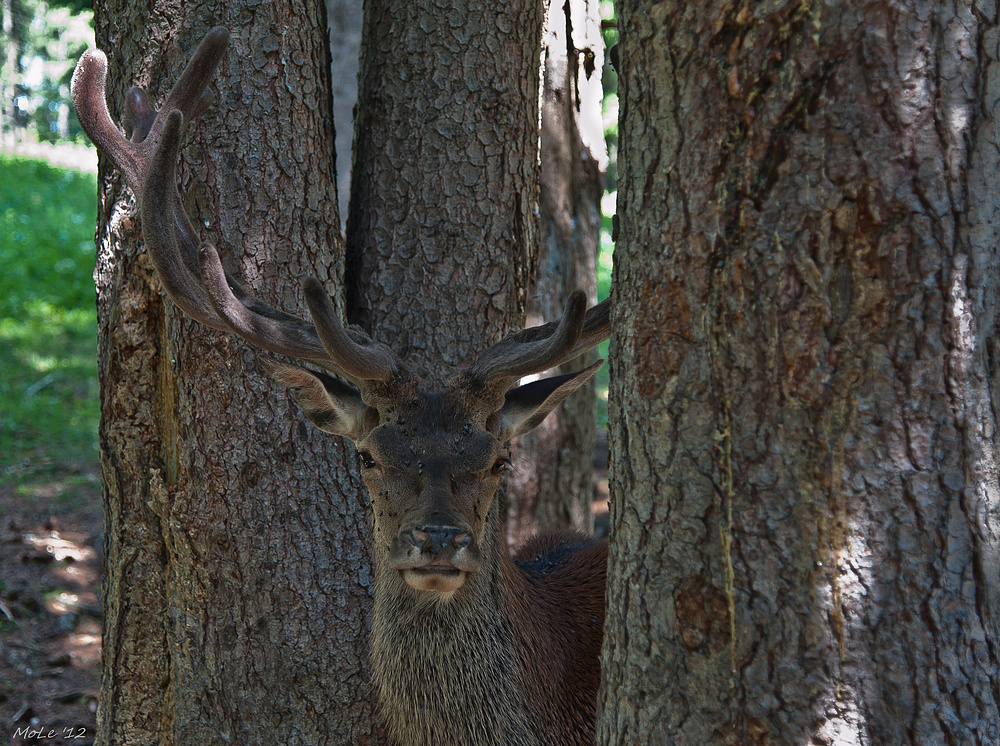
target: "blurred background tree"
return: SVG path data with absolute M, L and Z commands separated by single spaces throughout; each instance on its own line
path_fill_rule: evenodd
M 0 86 L 3 91 L 3 107 L 0 113 L 0 133 L 4 146 L 27 139 L 50 142 L 67 141 L 83 143 L 85 138 L 70 104 L 70 81 L 75 61 L 83 51 L 94 43 L 93 20 L 89 0 L 2 0 L 2 15 Z

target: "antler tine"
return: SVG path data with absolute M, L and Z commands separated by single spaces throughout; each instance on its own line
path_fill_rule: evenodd
M 405 378 L 411 377 L 389 346 L 379 343 L 359 344 L 352 340 L 341 323 L 326 291 L 317 279 L 310 277 L 303 282 L 308 307 L 321 341 L 331 359 L 348 374 L 362 380 L 388 382 L 400 374 Z
M 159 112 L 149 104 L 148 95 L 145 90 L 139 87 L 133 87 L 126 94 L 126 110 L 122 123 L 127 137 L 134 143 L 143 142 L 148 136 L 157 118 Z M 196 118 L 206 111 L 214 103 L 214 96 L 210 89 L 205 89 L 197 100 L 187 107 L 190 111 L 186 113 L 181 109 L 187 120 Z M 161 110 L 169 113 L 170 109 L 165 107 Z
M 571 360 L 596 346 L 608 338 L 610 331 L 610 298 L 608 298 L 587 310 L 582 331 L 574 347 L 563 360 Z M 545 325 L 536 329 L 544 329 L 550 325 Z
M 140 89 L 132 89 L 126 98 L 127 110 L 125 118 L 127 126 L 131 131 L 131 140 L 125 140 L 112 119 L 106 101 L 107 57 L 99 50 L 89 50 L 82 56 L 75 69 L 71 88 L 75 107 L 82 126 L 95 145 L 111 157 L 135 193 L 140 196 L 147 171 L 159 135 L 168 114 L 174 110 L 180 111 L 186 123 L 205 110 L 211 100 L 211 94 L 205 91 L 228 45 L 228 30 L 216 28 L 206 35 L 180 77 L 170 91 L 162 109 L 158 112 L 150 107 L 146 93 Z
M 79 121 L 91 140 L 102 151 L 111 157 L 118 169 L 123 173 L 134 192 L 138 193 L 144 168 L 138 161 L 136 149 L 127 142 L 115 125 L 107 107 L 105 95 L 107 68 L 107 58 L 101 50 L 87 50 L 80 59 L 74 71 L 71 86 L 72 97 Z
M 172 87 L 161 108 L 160 112 L 181 111 L 185 121 L 190 121 L 208 108 L 212 100 L 212 95 L 208 87 L 227 48 L 230 34 L 225 28 L 217 27 L 206 34 L 180 76 Z M 155 121 L 148 134 L 155 140 L 159 133 L 156 126 L 163 126 Z
M 610 297 L 587 310 L 580 336 L 572 349 L 560 362 L 571 360 L 589 350 L 608 338 L 610 323 Z M 550 322 L 543 325 L 522 330 L 506 338 L 501 344 L 508 345 L 529 343 L 548 338 L 557 330 L 560 322 Z
M 133 87 L 127 92 L 125 101 L 126 109 L 122 123 L 127 138 L 134 142 L 141 142 L 146 138 L 155 120 L 157 112 L 149 104 L 148 95 L 145 90 L 139 87 Z
M 563 315 L 559 322 L 528 330 L 508 337 L 484 352 L 470 368 L 466 375 L 482 385 L 498 379 L 513 379 L 545 370 L 569 358 L 583 333 L 586 316 L 586 294 L 578 289 L 570 295 Z M 537 330 L 546 330 L 547 334 L 527 334 Z

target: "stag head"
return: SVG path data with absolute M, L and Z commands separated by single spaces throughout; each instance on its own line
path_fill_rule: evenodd
M 181 204 L 176 175 L 178 152 L 186 123 L 209 107 L 211 96 L 206 89 L 227 48 L 228 32 L 217 28 L 207 35 L 159 110 L 152 109 L 145 91 L 133 88 L 126 97 L 125 138 L 114 124 L 105 102 L 106 57 L 100 51 L 85 52 L 74 74 L 72 91 L 80 122 L 95 144 L 112 159 L 139 200 L 144 243 L 166 292 L 187 314 L 209 326 L 235 334 L 269 352 L 309 361 L 324 371 L 262 360 L 269 374 L 290 389 L 308 419 L 323 431 L 348 438 L 356 444 L 361 475 L 371 497 L 374 515 L 376 563 L 409 589 L 448 598 L 483 568 L 483 543 L 497 540 L 486 535 L 492 512 L 496 535 L 500 535 L 493 497 L 508 460 L 508 440 L 535 428 L 547 414 L 592 376 L 603 360 L 579 372 L 512 387 L 519 378 L 546 370 L 587 350 L 607 336 L 609 311 L 604 303 L 587 311 L 583 292 L 571 294 L 561 321 L 522 331 L 487 349 L 467 370 L 457 373 L 442 391 L 423 391 L 421 382 L 387 346 L 374 341 L 360 329 L 343 326 L 325 290 L 315 278 L 304 280 L 310 323 L 253 299 L 237 280 L 224 271 L 214 245 L 201 242 Z

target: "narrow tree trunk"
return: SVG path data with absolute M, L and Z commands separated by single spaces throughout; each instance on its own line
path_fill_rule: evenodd
M 358 76 L 361 36 L 363 23 L 363 4 L 357 0 L 325 0 L 328 20 L 331 54 L 331 86 L 333 94 L 333 113 L 335 128 L 336 166 L 338 208 L 342 231 L 346 228 L 351 179 L 354 126 L 354 110 L 358 94 Z
M 600 32 L 599 3 L 586 0 L 550 3 L 546 24 L 542 74 L 539 211 L 541 219 L 541 247 L 536 281 L 530 291 L 526 325 L 533 326 L 560 318 L 567 296 L 576 289 L 586 289 L 592 303 L 596 302 L 596 261 L 601 220 L 600 203 L 606 158 L 601 119 L 603 44 Z M 562 528 L 592 529 L 594 422 L 594 383 L 590 383 L 553 412 L 535 431 L 513 443 L 512 468 L 508 483 L 507 528 L 510 543 L 516 546 L 538 530 Z M 572 362 L 557 372 L 572 372 L 597 359 L 596 352 Z
M 14 12 L 14 0 L 1 0 L 0 7 L 2 14 L 2 34 L 5 42 L 3 68 L 3 99 L 0 105 L 0 141 L 5 146 L 11 146 L 16 142 L 16 136 L 14 130 L 16 126 L 14 95 L 15 91 L 15 83 L 19 68 L 19 57 L 20 41 L 15 35 Z
M 621 11 L 621 162 L 611 358 L 612 540 L 599 738 L 600 743 L 757 744 L 994 744 L 1000 741 L 1000 502 L 996 465 L 998 212 L 997 62 L 1000 52 L 995 5 L 958 6 L 942 3 L 707 5 L 639 2 Z
M 425 374 L 432 385 L 440 385 L 481 351 L 523 323 L 528 286 L 538 255 L 535 203 L 538 178 L 538 76 L 543 9 L 541 0 L 500 3 L 483 0 L 460 2 L 444 11 L 435 2 L 376 0 L 366 3 L 348 240 L 348 317 L 394 348 L 414 370 Z
M 139 220 L 122 178 L 102 161 L 97 278 L 102 392 L 101 450 L 105 484 L 106 548 L 102 695 L 99 716 L 100 743 L 161 744 L 231 743 L 336 744 L 370 743 L 376 729 L 365 659 L 368 600 L 368 517 L 343 441 L 306 427 L 289 397 L 260 371 L 255 352 L 236 339 L 192 323 L 165 299 L 141 247 Z M 310 3 L 256 5 L 251 17 L 242 3 L 200 5 L 181 16 L 174 5 L 119 2 L 96 6 L 97 44 L 110 53 L 110 108 L 119 117 L 126 88 L 141 83 L 158 102 L 211 25 L 223 24 L 233 31 L 229 52 L 217 75 L 215 106 L 189 128 L 180 171 L 184 203 L 205 237 L 217 242 L 225 262 L 264 299 L 292 312 L 305 313 L 297 280 L 314 273 L 335 293 L 341 288 L 328 79 L 329 63 L 322 8 Z

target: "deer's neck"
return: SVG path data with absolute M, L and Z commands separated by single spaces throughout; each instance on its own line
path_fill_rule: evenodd
M 397 572 L 376 561 L 376 584 L 372 641 L 372 662 L 386 726 L 399 744 L 463 743 L 471 746 L 537 744 L 536 735 L 524 707 L 523 652 L 523 619 L 518 618 L 512 598 L 523 594 L 523 582 L 499 534 L 484 567 L 446 601 L 435 600 L 430 594 L 408 588 Z

